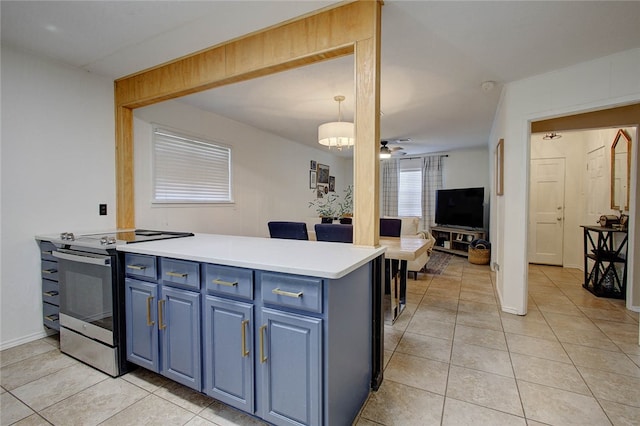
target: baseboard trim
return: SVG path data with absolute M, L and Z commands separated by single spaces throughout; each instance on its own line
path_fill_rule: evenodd
M 504 305 L 502 295 L 500 290 L 498 286 L 496 286 L 496 290 L 497 292 L 500 305 L 500 309 L 504 312 L 511 314 L 523 316 L 526 315 L 526 311 L 525 313 L 520 313 L 517 308 L 506 306 Z
M 503 306 L 501 304 L 501 310 L 504 312 L 511 314 L 522 316 L 526 315 L 526 313 L 520 313 L 516 308 Z
M 42 331 L 25 336 L 15 339 L 0 343 L 0 350 L 4 350 L 40 339 L 56 333 L 58 332 L 54 330 L 42 330 Z

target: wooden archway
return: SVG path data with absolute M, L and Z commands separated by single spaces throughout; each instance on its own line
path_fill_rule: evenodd
M 131 228 L 135 226 L 133 157 L 133 109 L 225 85 L 247 80 L 346 55 L 353 54 L 355 65 L 355 121 L 356 141 L 354 151 L 354 213 L 358 219 L 354 224 L 354 245 L 377 246 L 379 230 L 379 165 L 378 154 L 380 103 L 380 60 L 381 0 L 361 0 L 339 4 L 221 44 L 117 80 L 115 82 L 116 160 L 116 223 L 118 228 Z

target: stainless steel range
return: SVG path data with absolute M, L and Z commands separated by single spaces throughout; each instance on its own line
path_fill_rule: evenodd
M 115 377 L 127 372 L 125 323 L 124 312 L 124 275 L 116 249 L 117 245 L 193 236 L 192 233 L 145 230 L 140 229 L 76 235 L 66 232 L 53 236 L 40 238 L 52 242 L 58 249 L 51 254 L 58 259 L 58 267 L 60 291 L 60 347 L 61 351 Z

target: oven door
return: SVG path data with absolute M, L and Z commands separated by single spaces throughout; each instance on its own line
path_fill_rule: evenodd
M 114 279 L 112 265 L 116 261 L 112 256 L 65 249 L 60 249 L 52 253 L 58 260 L 60 295 L 60 325 L 114 347 L 113 318 L 113 291 Z

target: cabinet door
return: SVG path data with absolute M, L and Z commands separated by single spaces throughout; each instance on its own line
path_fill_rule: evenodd
M 157 315 L 158 288 L 157 284 L 126 278 L 125 283 L 125 302 L 127 353 L 127 360 L 133 363 L 159 373 L 158 338 Z
M 200 294 L 194 292 L 162 286 L 162 298 L 158 307 L 158 319 L 162 351 L 161 374 L 175 381 L 199 391 L 201 390 L 201 354 L 200 321 Z
M 322 425 L 322 363 L 322 319 L 315 318 L 264 308 L 262 308 L 262 324 L 258 330 L 259 353 L 258 354 L 262 372 L 262 418 L 271 423 L 279 425 L 299 424 L 310 425 Z
M 205 374 L 205 380 L 204 393 L 228 404 L 254 414 L 254 372 L 253 329 L 254 325 L 253 316 L 253 305 L 212 296 L 207 296 L 205 300 L 204 350 L 205 362 L 204 366 Z

